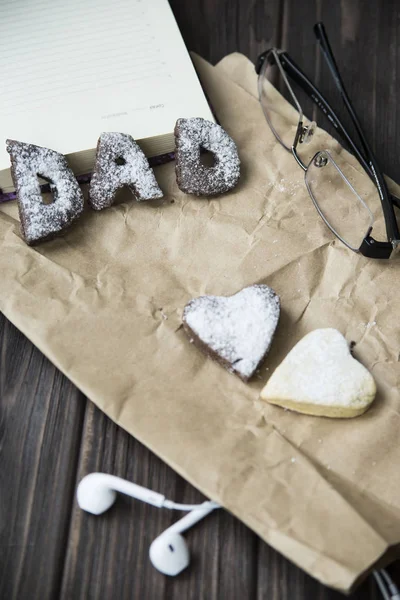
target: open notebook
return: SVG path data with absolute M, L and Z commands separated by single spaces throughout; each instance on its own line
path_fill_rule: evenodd
M 2 82 L 0 94 L 0 188 L 4 194 L 13 190 L 9 167 L 9 157 L 5 149 L 5 139 L 10 138 L 51 148 L 66 155 L 72 168 L 77 175 L 91 172 L 97 140 L 102 131 L 116 131 L 131 134 L 149 157 L 168 153 L 174 149 L 173 129 L 177 118 L 196 116 L 214 120 L 167 0 L 42 0 L 2 0 L 0 4 L 0 75 Z

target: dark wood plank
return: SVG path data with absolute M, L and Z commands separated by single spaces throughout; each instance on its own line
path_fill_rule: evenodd
M 235 2 L 227 0 L 198 0 L 194 2 L 182 2 L 182 0 L 169 0 L 170 4 L 187 46 L 189 50 L 196 52 L 214 64 L 226 55 L 232 52 L 242 52 L 254 61 L 260 52 L 271 46 L 279 44 L 280 26 L 282 16 L 283 0 L 251 0 L 247 2 L 236 0 Z
M 374 103 L 376 117 L 374 121 L 374 141 L 376 153 L 385 172 L 399 182 L 400 129 L 400 114 L 398 98 L 398 92 L 400 81 L 400 47 L 398 42 L 400 34 L 400 20 L 399 16 L 400 8 L 395 0 L 390 1 L 380 3 L 375 26 L 378 33 L 378 39 L 376 49 L 376 55 L 373 61 L 376 84 Z
M 56 597 L 63 565 L 64 547 L 69 524 L 71 499 L 74 492 L 75 473 L 83 421 L 84 399 L 78 390 L 21 334 L 0 314 L 0 484 L 1 492 L 0 515 L 0 599 L 50 598 Z

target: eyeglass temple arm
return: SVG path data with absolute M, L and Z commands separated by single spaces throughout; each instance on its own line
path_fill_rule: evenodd
M 347 143 L 371 179 L 374 179 L 373 173 L 364 155 L 351 137 L 335 112 L 326 99 L 305 74 L 285 51 L 280 54 L 280 62 L 290 78 L 294 80 L 322 111 L 335 128 L 344 141 Z M 400 209 L 400 200 L 389 193 L 392 202 Z
M 400 235 L 392 203 L 389 200 L 388 193 L 385 180 L 374 155 L 363 133 L 360 123 L 352 105 L 339 72 L 326 32 L 323 23 L 317 23 L 314 27 L 314 32 L 319 43 L 325 59 L 327 63 L 337 87 L 340 92 L 345 105 L 357 131 L 363 150 L 364 154 L 376 181 L 382 205 L 388 237 L 391 241 L 400 239 Z

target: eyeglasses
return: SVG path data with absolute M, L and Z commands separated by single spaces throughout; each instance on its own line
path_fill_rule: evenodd
M 266 119 L 275 137 L 285 149 L 292 153 L 296 161 L 305 173 L 305 185 L 318 212 L 329 228 L 348 248 L 369 258 L 388 259 L 400 252 L 400 235 L 395 214 L 394 207 L 400 208 L 400 200 L 389 193 L 383 174 L 367 141 L 343 83 L 323 23 L 317 23 L 314 27 L 314 32 L 334 80 L 353 123 L 359 139 L 359 144 L 355 143 L 326 99 L 289 56 L 285 51 L 273 48 L 262 53 L 257 59 L 256 70 L 258 74 L 259 99 Z M 349 180 L 350 165 L 345 161 L 336 159 L 331 151 L 319 150 L 306 165 L 298 154 L 298 147 L 309 142 L 315 133 L 317 123 L 307 121 L 304 117 L 302 109 L 289 81 L 290 77 L 314 102 L 325 114 L 358 160 L 374 185 L 374 189 L 379 197 L 385 222 L 387 241 L 378 241 L 371 236 L 375 216 Z M 298 115 L 297 128 L 291 128 L 286 117 L 276 110 L 276 97 L 280 95 L 271 83 L 279 78 L 296 108 Z M 337 212 L 334 194 L 339 193 L 341 210 Z

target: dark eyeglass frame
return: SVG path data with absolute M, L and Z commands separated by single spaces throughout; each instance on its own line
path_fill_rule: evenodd
M 277 63 L 297 107 L 301 116 L 301 107 L 287 79 L 286 75 L 302 88 L 306 93 L 323 112 L 334 126 L 341 138 L 345 141 L 375 185 L 379 194 L 386 227 L 387 242 L 377 241 L 370 235 L 373 227 L 370 227 L 361 244 L 360 248 L 356 251 L 369 258 L 382 259 L 393 258 L 400 250 L 400 234 L 395 214 L 394 207 L 400 208 L 400 200 L 389 193 L 383 174 L 379 167 L 375 156 L 362 130 L 361 125 L 349 98 L 337 66 L 323 23 L 319 22 L 314 27 L 314 32 L 330 71 L 357 132 L 359 139 L 359 145 L 357 145 L 346 129 L 333 109 L 322 94 L 289 56 L 287 52 L 274 48 L 265 51 L 258 57 L 255 68 L 258 75 L 262 72 L 266 59 L 271 64 Z M 294 141 L 291 150 L 294 157 L 303 170 L 307 172 L 307 167 L 297 154 L 297 147 L 310 134 L 309 126 L 304 125 L 302 117 L 300 117 Z M 290 150 L 280 139 L 270 123 L 273 133 L 286 149 Z M 322 217 L 333 232 L 338 235 L 331 227 L 317 207 Z

